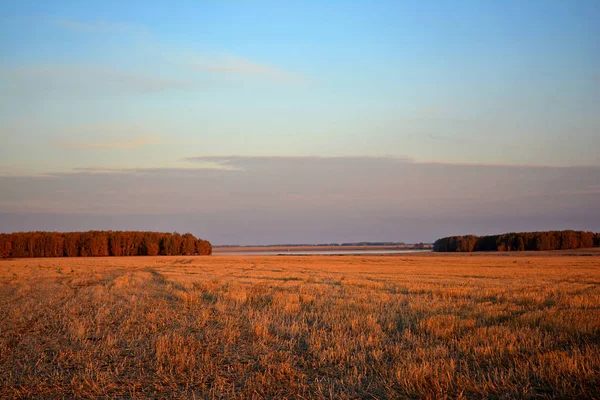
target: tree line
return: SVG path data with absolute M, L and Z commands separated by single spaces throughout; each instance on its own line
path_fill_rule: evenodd
M 155 255 L 210 255 L 212 251 L 211 243 L 205 240 L 198 239 L 190 233 L 183 234 L 135 231 L 90 231 L 86 232 L 19 232 L 8 234 L 0 234 L 0 258 L 49 257 L 87 257 Z
M 530 232 L 514 233 L 509 233 L 497 235 L 479 236 L 471 235 L 446 237 L 437 240 L 434 244 L 433 250 L 439 252 L 462 252 L 485 251 L 521 251 L 562 250 L 595 247 L 600 247 L 600 233 L 587 232 L 581 231 L 566 230 L 564 231 Z

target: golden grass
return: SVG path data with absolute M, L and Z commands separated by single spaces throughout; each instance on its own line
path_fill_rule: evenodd
M 600 257 L 528 256 L 405 256 L 205 257 L 172 257 L 45 259 L 7 260 L 0 262 L 0 393 L 3 398 L 119 397 L 134 398 L 446 398 L 598 398 L 600 388 Z

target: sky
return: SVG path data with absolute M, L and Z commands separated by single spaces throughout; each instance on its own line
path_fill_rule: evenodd
M 191 232 L 216 244 L 314 243 L 358 241 L 430 242 L 441 236 L 555 229 L 600 230 L 600 23 L 600 7 L 596 1 L 357 1 L 349 2 L 235 1 L 126 2 L 36 1 L 0 2 L 0 231 L 47 230 L 134 229 Z

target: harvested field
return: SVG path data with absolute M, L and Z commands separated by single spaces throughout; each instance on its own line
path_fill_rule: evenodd
M 489 398 L 598 398 L 600 391 L 600 259 L 595 252 L 587 256 L 527 255 L 442 256 L 438 255 L 259 257 L 248 256 L 25 259 L 0 261 L 0 393 L 6 398 L 112 397 L 143 398 Z

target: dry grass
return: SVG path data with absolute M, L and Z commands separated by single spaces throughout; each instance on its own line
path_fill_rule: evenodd
M 82 259 L 29 259 L 0 261 L 0 394 L 6 398 L 141 397 L 194 398 L 528 398 L 598 398 L 600 387 L 600 257 L 502 256 L 460 257 L 410 256 L 280 257 L 166 257 Z

